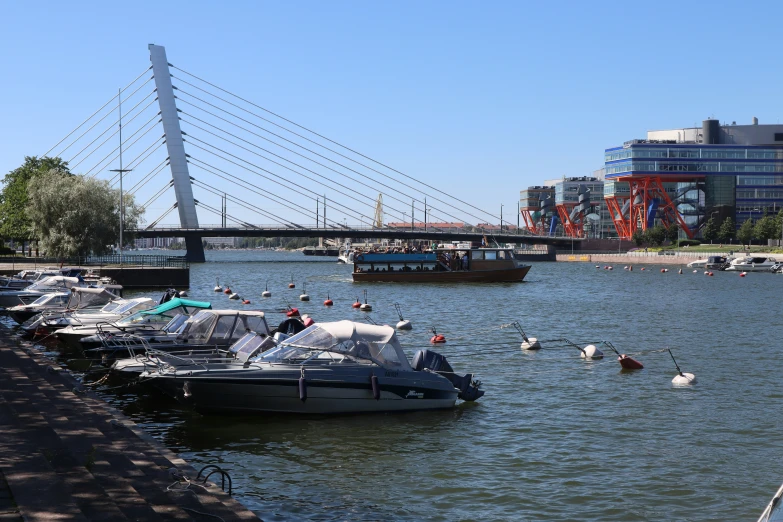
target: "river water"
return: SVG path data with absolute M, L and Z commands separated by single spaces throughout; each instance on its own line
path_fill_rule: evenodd
M 240 304 L 212 291 L 217 279 L 253 302 L 247 307 L 264 310 L 271 326 L 285 318 L 279 310 L 290 304 L 319 321 L 371 318 L 380 323 L 394 324 L 399 320 L 392 304 L 397 302 L 415 330 L 398 334 L 409 356 L 427 345 L 433 326 L 449 340 L 435 349 L 447 356 L 457 372 L 475 372 L 487 394 L 479 401 L 441 412 L 323 417 L 204 417 L 151 391 L 137 388 L 103 392 L 105 397 L 195 467 L 216 462 L 231 472 L 237 498 L 267 521 L 340 520 L 444 521 L 569 520 L 659 521 L 755 520 L 783 479 L 783 418 L 777 408 L 783 403 L 780 300 L 783 276 L 718 272 L 712 277 L 690 271 L 661 273 L 659 267 L 605 270 L 586 263 L 535 263 L 523 284 L 353 284 L 349 268 L 330 258 L 305 257 L 300 252 L 208 251 L 208 263 L 192 266 L 189 298 L 212 301 L 214 308 L 242 308 Z M 622 352 L 637 354 L 645 370 L 622 373 L 615 357 L 585 362 L 578 351 L 554 340 L 564 338 L 581 343 L 609 340 Z M 549 341 L 540 352 L 522 352 L 517 330 L 502 326 L 518 320 L 528 334 Z M 665 348 L 670 346 L 683 370 L 697 375 L 698 384 L 680 389 L 670 382 L 677 372 Z M 374 312 L 366 314 L 349 306 L 365 292 Z M 303 282 L 312 301 L 299 303 Z M 328 294 L 336 304 L 331 310 L 321 304 Z M 268 283 L 272 298 L 259 297 Z M 297 289 L 286 288 L 292 277 Z

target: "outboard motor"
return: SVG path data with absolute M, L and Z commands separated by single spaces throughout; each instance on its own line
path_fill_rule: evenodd
M 274 333 L 278 332 L 291 336 L 300 332 L 306 328 L 302 321 L 296 318 L 288 318 L 280 323 Z
M 158 304 L 159 305 L 163 304 L 171 300 L 172 298 L 177 296 L 177 292 L 176 289 L 172 288 L 168 288 L 164 293 L 161 298 Z
M 415 355 L 412 362 L 412 368 L 416 371 L 423 371 L 428 370 L 443 376 L 450 380 L 455 388 L 459 390 L 458 397 L 464 401 L 474 401 L 483 396 L 485 392 L 479 389 L 481 385 L 480 381 L 475 381 L 472 374 L 459 375 L 455 373 L 445 357 L 433 351 L 426 350 L 419 350 Z

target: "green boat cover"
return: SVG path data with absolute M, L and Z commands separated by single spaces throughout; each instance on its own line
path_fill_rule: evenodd
M 187 308 L 187 307 L 203 309 L 211 309 L 211 303 L 178 298 L 174 298 L 154 308 L 139 312 L 143 315 L 151 315 L 160 314 L 181 306 Z

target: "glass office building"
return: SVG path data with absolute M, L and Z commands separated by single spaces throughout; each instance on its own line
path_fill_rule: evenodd
M 605 150 L 605 165 L 607 182 L 619 177 L 632 176 L 636 177 L 653 176 L 660 177 L 669 196 L 689 222 L 695 219 L 702 220 L 716 211 L 723 217 L 732 217 L 738 227 L 747 219 L 761 217 L 765 212 L 776 213 L 783 207 L 783 147 L 710 144 L 683 144 L 670 141 L 646 140 L 634 140 L 622 146 Z M 667 177 L 676 181 L 667 183 Z

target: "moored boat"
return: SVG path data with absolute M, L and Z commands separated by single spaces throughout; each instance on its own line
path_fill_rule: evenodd
M 455 374 L 445 358 L 433 352 L 419 351 L 411 365 L 402 349 L 393 328 L 346 321 L 318 323 L 285 340 L 275 348 L 245 362 L 202 363 L 189 366 L 163 367 L 141 373 L 141 380 L 160 380 L 159 387 L 165 390 L 175 390 L 178 398 L 189 403 L 202 412 L 352 413 L 427 410 L 453 407 L 458 399 L 474 401 L 484 394 L 471 374 L 461 375 Z
M 362 253 L 354 256 L 353 282 L 509 282 L 522 281 L 531 267 L 514 258 L 513 249 L 499 248 L 474 248 L 462 250 L 445 248 L 421 253 Z

